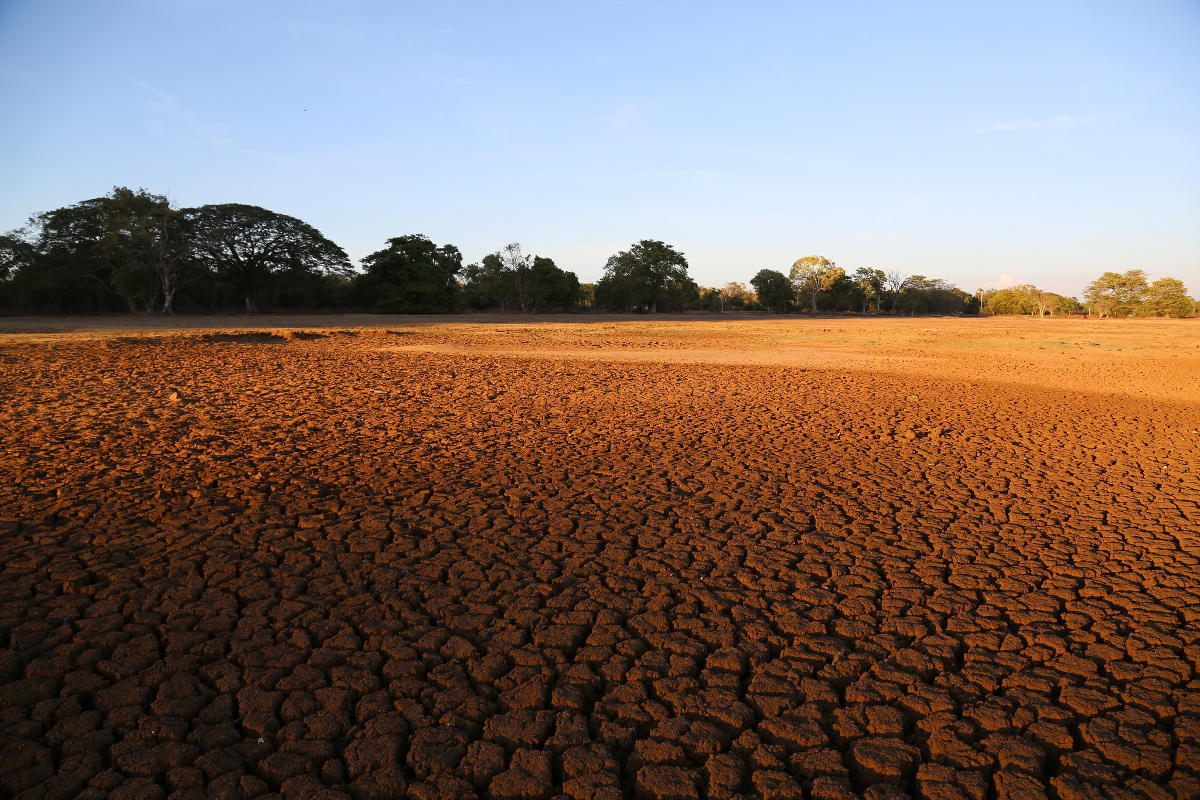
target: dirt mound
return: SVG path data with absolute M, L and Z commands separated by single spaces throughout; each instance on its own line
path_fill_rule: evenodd
M 578 798 L 1191 797 L 1200 796 L 1200 414 L 1195 397 L 1149 395 L 1195 366 L 1170 328 L 1131 329 L 1103 341 L 1141 350 L 1090 357 L 1088 374 L 1126 378 L 1108 387 L 1064 386 L 1076 373 L 1024 348 L 1025 326 L 973 341 L 956 329 L 950 343 L 904 327 L 867 330 L 819 319 L 806 327 L 685 327 L 521 326 L 489 334 L 452 324 L 401 331 L 422 350 L 383 349 L 379 336 L 322 336 L 298 346 L 277 334 L 230 332 L 122 342 L 9 338 L 0 344 L 0 494 L 0 792 L 7 796 L 238 796 Z M 835 360 L 827 351 L 869 354 L 868 337 L 890 335 L 886 355 L 914 361 Z M 610 339 L 617 358 L 568 356 Z M 744 362 L 695 359 L 715 351 L 749 354 Z M 788 360 L 800 341 L 824 356 Z M 1008 380 L 1014 363 L 1041 365 Z

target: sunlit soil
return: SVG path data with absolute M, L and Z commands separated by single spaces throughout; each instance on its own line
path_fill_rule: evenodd
M 259 317 L 156 320 L 0 320 L 0 797 L 291 797 L 690 798 L 1200 798 L 1200 321 L 681 317 L 678 318 Z

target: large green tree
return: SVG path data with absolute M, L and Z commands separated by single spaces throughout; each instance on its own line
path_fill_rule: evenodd
M 359 304 L 372 306 L 380 310 L 401 313 L 420 313 L 452 310 L 456 304 L 458 288 L 456 278 L 462 268 L 462 255 L 456 246 L 448 244 L 439 247 L 424 235 L 416 234 L 389 239 L 385 248 L 362 259 L 366 272 L 356 280 L 355 297 Z
M 17 277 L 23 273 L 28 271 L 36 255 L 36 249 L 29 239 L 28 230 L 18 229 L 0 235 L 0 308 L 17 308 L 21 306 L 18 289 L 20 283 Z
M 866 314 L 869 308 L 870 303 L 874 302 L 876 308 L 882 310 L 881 304 L 887 277 L 883 270 L 860 267 L 850 276 L 859 291 L 862 304 L 862 313 Z
M 1080 306 L 1075 299 L 1040 289 L 1031 284 L 1022 284 L 1001 289 L 990 289 L 981 293 L 981 306 L 989 312 L 996 314 L 1027 314 L 1033 316 L 1052 316 L 1056 313 L 1069 314 Z
M 722 308 L 729 309 L 744 310 L 746 306 L 755 300 L 754 293 L 749 290 L 745 284 L 738 282 L 727 282 L 720 290 L 722 297 Z
M 354 273 L 346 253 L 312 226 L 296 218 L 256 206 L 239 204 L 218 204 L 183 210 L 197 259 L 209 269 L 214 277 L 239 295 L 248 311 L 256 311 L 256 297 L 265 288 L 281 282 L 293 283 L 329 275 L 348 277 Z
M 1147 316 L 1185 317 L 1195 313 L 1196 301 L 1187 294 L 1187 289 L 1182 280 L 1167 277 L 1153 281 L 1147 288 L 1138 313 Z
M 192 237 L 187 223 L 180 211 L 172 208 L 167 197 L 148 193 L 143 189 L 136 192 L 119 186 L 105 201 L 109 222 L 109 233 L 101 247 L 114 266 L 113 280 L 123 289 L 123 295 L 154 295 L 161 300 L 161 312 L 172 315 L 174 298 L 181 287 L 199 276 L 199 270 L 193 258 Z
M 476 308 L 500 308 L 503 312 L 511 305 L 521 306 L 522 311 L 546 311 L 557 308 L 569 310 L 580 302 L 583 291 L 576 275 L 560 269 L 551 258 L 524 254 L 519 243 L 514 242 L 497 252 L 484 256 L 480 263 L 468 265 L 464 271 L 463 293 L 466 306 Z
M 794 288 L 788 276 L 777 270 L 762 269 L 752 278 L 750 282 L 754 289 L 759 303 L 769 311 L 782 312 L 787 310 L 793 301 L 795 296 Z
M 989 312 L 994 314 L 1015 315 L 1034 314 L 1034 306 L 1032 298 L 1025 285 L 1019 285 L 1000 289 L 988 290 L 983 297 L 984 308 Z
M 135 311 L 143 297 L 143 292 L 130 293 L 128 275 L 118 276 L 114 274 L 120 267 L 114 268 L 108 208 L 104 198 L 95 198 L 37 215 L 30 221 L 35 231 L 37 256 L 25 278 L 26 287 L 42 306 L 52 293 L 61 310 L 78 308 L 75 296 L 84 285 L 90 288 L 98 311 L 105 308 L 104 295 L 120 297 L 128 311 Z
M 577 276 L 572 272 L 565 271 L 558 267 L 552 259 L 535 255 L 530 268 L 527 283 L 532 305 L 535 310 L 544 311 L 553 308 L 571 309 L 578 301 L 580 294 L 580 286 Z
M 595 289 L 597 302 L 611 308 L 627 311 L 639 308 L 652 312 L 660 310 L 681 309 L 698 301 L 698 288 L 688 274 L 688 265 L 684 255 L 662 241 L 654 240 L 641 240 L 626 251 L 620 251 L 609 258 L 605 268 L 605 274 L 597 283 Z
M 467 265 L 463 271 L 462 297 L 468 307 L 479 309 L 498 308 L 503 312 L 507 310 L 513 296 L 513 285 L 511 273 L 505 265 L 499 253 L 491 253 L 483 257 L 480 262 Z
M 724 297 L 720 289 L 716 287 L 702 287 L 698 289 L 698 302 L 700 309 L 715 312 L 720 312 L 724 311 Z
M 1085 288 L 1085 297 L 1090 313 L 1096 313 L 1099 317 L 1112 316 L 1127 316 L 1136 312 L 1145 295 L 1147 287 L 1146 273 L 1142 270 L 1133 269 L 1124 273 L 1106 272 Z
M 898 304 L 901 311 L 906 311 L 910 314 L 961 314 L 974 309 L 974 302 L 971 295 L 959 289 L 943 279 L 914 275 L 906 278 L 903 289 L 900 293 Z
M 844 272 L 826 288 L 823 294 L 828 309 L 837 312 L 853 310 L 863 303 L 863 292 L 855 280 Z
M 161 299 L 163 312 L 171 313 L 173 299 L 192 265 L 188 237 L 178 211 L 171 208 L 167 197 L 116 186 L 111 194 L 33 216 L 30 229 L 20 238 L 24 241 L 18 278 L 19 290 L 40 307 L 62 311 L 103 310 L 105 295 L 119 296 L 129 311 L 149 310 Z M 91 302 L 80 302 L 90 295 Z
M 7 281 L 28 265 L 36 253 L 33 243 L 29 241 L 27 231 L 19 229 L 0 235 L 0 282 Z
M 820 293 L 829 290 L 835 282 L 844 277 L 845 272 L 832 261 L 820 255 L 811 255 L 796 260 L 792 266 L 789 277 L 798 293 L 810 295 L 811 313 L 816 314 L 818 309 L 817 303 Z

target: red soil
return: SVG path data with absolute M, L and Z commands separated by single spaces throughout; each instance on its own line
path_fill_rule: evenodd
M 0 797 L 219 797 L 770 798 L 1200 798 L 1200 359 L 1196 323 L 1002 320 L 799 320 L 472 324 L 447 323 L 297 332 L 240 329 L 108 331 L 100 324 L 7 322 L 0 353 Z M 362 320 L 308 319 L 345 328 Z

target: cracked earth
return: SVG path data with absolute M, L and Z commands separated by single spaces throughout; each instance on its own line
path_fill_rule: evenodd
M 1200 798 L 1200 360 L 1195 321 L 814 320 L 407 323 L 316 318 L 308 328 L 130 330 L 4 327 L 0 339 L 0 796 L 26 798 L 493 798 L 497 800 L 747 798 L 990 800 L 1008 798 Z

